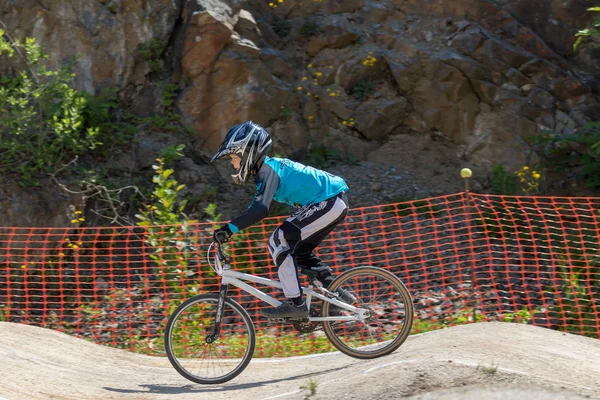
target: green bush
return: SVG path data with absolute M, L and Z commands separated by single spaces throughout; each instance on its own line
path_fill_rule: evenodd
M 579 167 L 586 184 L 592 188 L 600 188 L 600 120 L 586 124 L 578 133 L 568 135 L 564 135 L 553 132 L 543 137 L 538 138 L 537 143 L 543 145 L 545 149 L 546 162 L 549 168 L 557 171 L 572 167 Z M 567 151 L 563 150 L 565 147 Z
M 492 173 L 492 182 L 491 180 L 492 189 L 495 194 L 506 195 L 512 195 L 516 194 L 517 188 L 516 177 L 513 175 L 505 171 L 503 165 L 499 164 L 493 168 Z
M 584 40 L 589 38 L 593 36 L 600 36 L 600 16 L 597 16 L 594 20 L 591 27 L 586 28 L 580 31 L 575 35 L 577 38 L 573 46 L 576 51 Z M 587 11 L 600 12 L 600 5 L 595 7 L 591 7 L 587 9 Z
M 324 145 L 313 142 L 309 147 L 309 151 L 306 157 L 305 162 L 310 165 L 317 168 L 327 168 L 331 166 L 341 159 L 340 158 L 339 154 L 334 150 Z
M 600 316 L 597 312 L 595 303 L 594 294 L 584 286 L 586 282 L 580 278 L 580 275 L 566 268 L 561 268 L 561 276 L 564 281 L 562 289 L 549 291 L 554 294 L 555 304 L 548 308 L 548 314 L 551 320 L 557 319 L 565 323 L 556 327 L 559 330 L 579 334 L 590 337 L 599 338 L 598 331 L 598 326 L 600 326 Z
M 48 58 L 33 38 L 26 38 L 24 42 L 13 40 L 0 29 L 0 56 L 11 58 L 19 55 L 23 57 L 24 66 L 12 75 L 1 75 L 0 80 L 0 152 L 2 156 L 1 169 L 19 174 L 21 186 L 37 186 L 39 174 L 54 172 L 76 157 L 97 148 L 102 145 L 99 127 L 90 123 L 92 111 L 90 107 L 89 97 L 70 87 L 75 76 L 66 65 L 53 71 L 46 66 Z
M 162 72 L 164 67 L 161 59 L 167 47 L 167 43 L 163 40 L 159 39 L 151 39 L 149 42 L 141 44 L 138 48 L 138 52 L 143 59 L 148 62 L 151 73 L 158 73 Z
M 351 89 L 350 94 L 357 99 L 362 101 L 365 100 L 375 92 L 376 86 L 375 82 L 369 79 L 365 78 L 357 82 L 355 86 Z
M 154 165 L 155 174 L 153 178 L 154 188 L 151 197 L 151 203 L 142 208 L 136 217 L 139 221 L 137 225 L 147 228 L 145 241 L 154 250 L 150 256 L 158 266 L 158 272 L 162 277 L 162 281 L 176 293 L 182 293 L 185 289 L 180 287 L 180 278 L 185 278 L 194 272 L 187 269 L 194 243 L 190 243 L 190 225 L 196 222 L 188 219 L 184 212 L 187 201 L 180 199 L 180 191 L 186 186 L 178 183 L 173 176 L 174 170 L 165 167 L 165 159 L 158 158 L 158 165 Z M 183 144 L 175 148 L 169 148 L 163 152 L 173 159 L 182 156 Z

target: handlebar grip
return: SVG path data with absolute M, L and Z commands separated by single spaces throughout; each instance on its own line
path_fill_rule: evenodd
M 229 240 L 229 236 L 226 232 L 222 231 L 217 231 L 215 234 L 215 240 L 220 244 L 225 243 Z

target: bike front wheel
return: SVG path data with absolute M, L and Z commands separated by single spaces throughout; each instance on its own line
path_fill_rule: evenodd
M 171 315 L 167 324 L 164 337 L 165 350 L 172 365 L 182 376 L 194 382 L 202 384 L 218 384 L 231 380 L 240 374 L 247 366 L 253 355 L 255 347 L 255 329 L 249 314 L 234 300 L 226 299 L 224 306 L 218 339 L 212 343 L 207 343 L 207 337 L 213 333 L 216 319 L 219 298 L 218 294 L 204 294 L 192 297 L 178 306 Z
M 414 316 L 414 306 L 410 295 L 404 284 L 393 274 L 381 268 L 366 266 L 351 269 L 338 276 L 327 289 L 334 293 L 339 288 L 344 289 L 352 294 L 356 299 L 353 306 L 368 310 L 368 318 L 346 321 L 327 321 L 323 322 L 324 331 L 327 337 L 334 346 L 344 354 L 361 359 L 369 359 L 383 356 L 391 353 L 401 346 L 408 336 L 412 327 Z M 335 316 L 353 316 L 352 312 L 336 307 L 328 302 L 323 302 L 322 316 L 326 317 Z

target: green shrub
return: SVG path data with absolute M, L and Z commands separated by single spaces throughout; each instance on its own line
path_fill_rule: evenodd
M 91 115 L 103 119 L 110 106 L 94 111 L 87 95 L 70 87 L 75 76 L 66 65 L 54 71 L 46 66 L 48 58 L 33 38 L 26 38 L 24 42 L 13 40 L 0 29 L 0 56 L 13 57 L 21 54 L 26 66 L 12 75 L 4 75 L 0 77 L 0 151 L 2 158 L 0 168 L 20 175 L 20 185 L 31 186 L 37 185 L 40 174 L 54 172 L 76 157 L 101 146 L 100 129 L 89 122 L 99 123 Z
M 341 159 L 336 151 L 322 144 L 315 143 L 313 142 L 309 147 L 309 151 L 306 157 L 306 163 L 314 167 L 319 168 L 327 168 L 331 166 Z
M 357 99 L 362 101 L 365 100 L 375 92 L 376 86 L 375 82 L 367 78 L 365 78 L 357 82 L 355 86 L 351 89 L 350 94 Z
M 580 279 L 580 275 L 565 268 L 561 268 L 561 276 L 564 281 L 561 290 L 552 290 L 556 303 L 548 308 L 548 314 L 551 320 L 560 320 L 565 324 L 557 326 L 558 330 L 579 334 L 590 337 L 599 338 L 598 329 L 600 325 L 600 317 L 596 310 L 594 295 L 586 286 L 585 280 Z
M 141 44 L 138 48 L 138 52 L 143 59 L 148 62 L 151 73 L 159 73 L 163 71 L 163 63 L 161 59 L 166 49 L 167 44 L 164 40 L 153 38 L 149 42 Z
M 162 277 L 162 281 L 176 293 L 181 293 L 185 289 L 180 287 L 180 278 L 185 278 L 194 272 L 187 269 L 193 248 L 193 243 L 190 243 L 190 225 L 197 221 L 189 220 L 184 213 L 187 201 L 180 199 L 180 191 L 186 186 L 178 183 L 173 176 L 174 170 L 165 167 L 165 159 L 158 158 L 158 165 L 154 165 L 155 174 L 153 178 L 154 188 L 151 197 L 152 202 L 140 210 L 136 217 L 139 221 L 137 225 L 147 228 L 145 240 L 147 244 L 153 248 L 153 252 L 150 256 L 158 266 L 158 272 Z M 173 157 L 182 155 L 183 145 L 173 148 L 166 153 L 174 152 Z
M 591 27 L 586 28 L 577 32 L 576 36 L 577 38 L 573 46 L 574 50 L 578 50 L 577 49 L 585 39 L 587 39 L 593 36 L 600 36 L 600 16 L 597 16 L 594 20 Z M 587 9 L 587 11 L 600 12 L 600 5 L 595 7 L 591 7 Z
M 503 165 L 499 164 L 493 168 L 492 173 L 492 181 L 491 183 L 493 192 L 496 194 L 507 195 L 512 195 L 516 194 L 517 188 L 516 177 L 513 175 L 505 171 Z
M 586 124 L 578 133 L 568 135 L 564 135 L 554 132 L 544 136 L 537 138 L 537 143 L 545 146 L 546 163 L 550 169 L 558 171 L 575 166 L 580 168 L 586 184 L 592 188 L 600 188 L 600 120 Z M 567 148 L 567 152 L 560 149 Z

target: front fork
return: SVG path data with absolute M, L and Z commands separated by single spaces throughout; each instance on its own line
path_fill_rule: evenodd
M 218 340 L 220 333 L 220 329 L 221 321 L 223 316 L 224 308 L 225 301 L 227 297 L 227 292 L 228 284 L 222 284 L 220 289 L 219 296 L 218 305 L 215 323 L 213 330 L 213 332 L 206 337 L 206 343 L 210 344 Z

